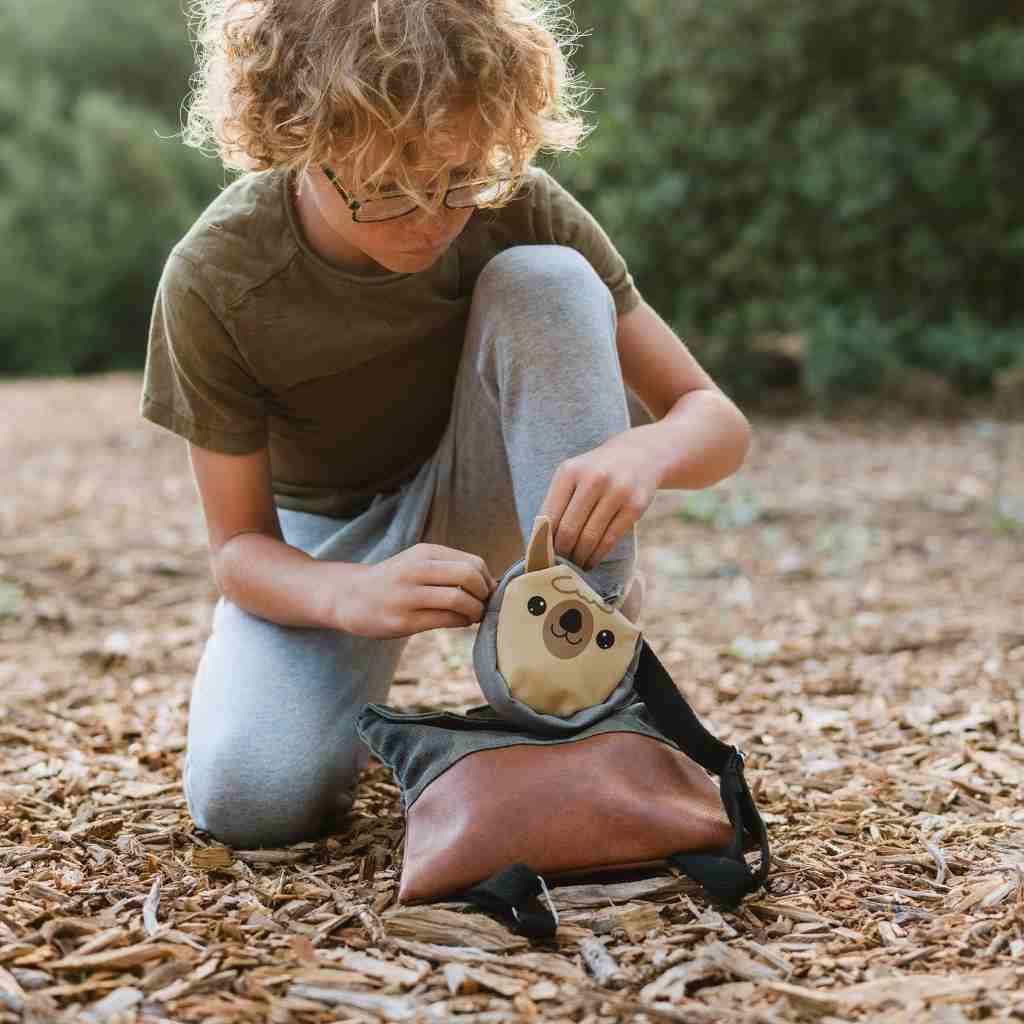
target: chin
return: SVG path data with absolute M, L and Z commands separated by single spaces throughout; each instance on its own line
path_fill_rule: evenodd
M 388 269 L 399 272 L 408 272 L 412 270 L 423 270 L 431 266 L 447 252 L 448 245 L 438 249 L 434 249 L 422 252 L 396 253 L 385 261 L 377 260 Z

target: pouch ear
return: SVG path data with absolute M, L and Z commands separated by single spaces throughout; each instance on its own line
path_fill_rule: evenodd
M 645 588 L 645 583 L 643 575 L 636 572 L 620 596 L 613 602 L 613 606 L 636 626 L 642 610 Z
M 550 521 L 547 516 L 540 515 L 535 518 L 531 535 L 527 548 L 525 568 L 525 572 L 533 572 L 552 567 L 555 563 L 555 558 Z

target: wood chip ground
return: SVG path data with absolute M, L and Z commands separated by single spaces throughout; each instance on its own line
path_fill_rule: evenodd
M 204 529 L 181 442 L 137 419 L 138 376 L 118 375 L 85 381 L 4 382 L 0 389 L 0 1022 L 169 1022 L 305 1024 L 382 1021 L 697 1022 L 1022 1020 L 1024 1016 L 1024 541 L 1013 512 L 1024 502 L 1024 425 L 975 419 L 947 424 L 892 418 L 755 420 L 756 443 L 744 471 L 707 493 L 662 495 L 640 528 L 650 640 L 708 724 L 749 753 L 749 776 L 770 828 L 776 860 L 770 886 L 736 913 L 718 912 L 687 882 L 667 872 L 553 888 L 562 923 L 556 942 L 532 944 L 461 905 L 403 908 L 395 903 L 403 831 L 395 787 L 385 769 L 370 762 L 350 832 L 280 850 L 233 851 L 194 829 L 179 788 L 190 686 L 215 597 L 206 566 Z M 422 635 L 409 644 L 389 700 L 400 708 L 463 708 L 481 701 L 470 670 L 471 630 Z

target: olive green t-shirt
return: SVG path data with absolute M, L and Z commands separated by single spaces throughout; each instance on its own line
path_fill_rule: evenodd
M 140 414 L 201 447 L 225 453 L 245 454 L 269 445 L 275 499 L 280 507 L 338 517 L 356 515 L 378 494 L 393 491 L 412 477 L 438 446 L 450 415 L 456 375 L 475 279 L 489 258 L 512 245 L 561 244 L 580 250 L 608 286 L 620 315 L 634 308 L 641 299 L 623 259 L 591 214 L 544 170 L 531 167 L 525 187 L 503 209 L 476 210 L 459 237 L 430 268 L 416 273 L 357 274 L 337 268 L 310 249 L 298 221 L 290 179 L 279 170 L 244 175 L 221 192 L 170 254 L 154 299 Z

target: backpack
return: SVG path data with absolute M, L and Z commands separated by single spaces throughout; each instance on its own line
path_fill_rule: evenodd
M 535 522 L 525 557 L 509 568 L 490 597 L 474 643 L 473 666 L 488 703 L 461 714 L 450 712 L 401 713 L 382 704 L 366 704 L 357 721 L 357 733 L 376 757 L 390 768 L 401 791 L 406 827 L 398 898 L 401 903 L 462 899 L 503 917 L 515 932 L 538 937 L 552 937 L 558 924 L 545 881 L 673 865 L 697 881 L 714 901 L 730 909 L 766 882 L 771 861 L 767 834 L 745 778 L 743 752 L 718 740 L 704 727 L 626 611 L 635 602 L 637 581 L 609 599 L 598 594 L 573 563 L 554 555 L 550 521 L 541 515 Z M 743 856 L 747 845 L 759 849 L 759 864 L 752 870 Z

